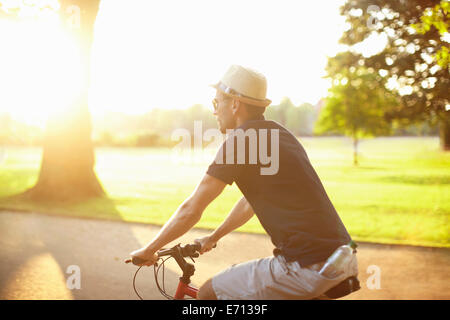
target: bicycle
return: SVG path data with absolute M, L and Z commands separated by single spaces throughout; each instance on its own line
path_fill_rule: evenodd
M 158 251 L 157 254 L 158 258 L 165 256 L 169 256 L 168 258 L 164 259 L 160 265 L 156 263 L 154 265 L 154 269 L 155 281 L 160 292 L 163 296 L 170 300 L 180 300 L 187 296 L 196 299 L 197 297 L 198 289 L 189 285 L 190 283 L 190 278 L 195 274 L 195 268 L 193 264 L 187 262 L 184 258 L 190 257 L 195 264 L 194 258 L 199 257 L 199 252 L 202 246 L 198 243 L 197 243 L 183 245 L 179 244 L 169 249 L 163 249 Z M 356 276 L 352 276 L 347 278 L 320 296 L 313 299 L 314 300 L 333 300 L 347 295 L 360 289 L 360 283 Z M 179 279 L 179 281 L 175 295 L 173 297 L 166 293 L 164 282 L 164 262 L 173 257 L 183 272 L 183 274 Z M 134 257 L 131 259 L 127 259 L 125 263 L 141 264 L 146 262 L 138 258 Z M 159 270 L 163 265 L 163 288 L 159 285 L 158 276 Z M 136 275 L 142 266 L 137 270 L 133 279 L 133 287 L 136 294 L 141 300 L 143 300 L 136 289 L 135 283 Z

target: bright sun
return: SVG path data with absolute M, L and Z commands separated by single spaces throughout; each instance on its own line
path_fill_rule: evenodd
M 0 37 L 2 41 L 2 50 L 0 50 L 0 85 L 2 92 L 0 103 L 0 111 L 11 111 L 13 117 L 26 122 L 43 127 L 48 116 L 53 113 L 64 111 L 64 107 L 70 99 L 80 82 L 80 65 L 76 47 L 64 35 L 59 25 L 56 17 L 49 16 L 44 18 L 23 21 L 7 20 L 0 20 Z

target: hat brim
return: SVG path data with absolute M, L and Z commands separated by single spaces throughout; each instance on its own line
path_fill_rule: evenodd
M 225 95 L 234 98 L 250 105 L 261 107 L 266 107 L 270 105 L 272 101 L 268 99 L 261 100 L 259 99 L 255 99 L 253 98 L 240 95 L 237 95 L 225 92 L 219 88 L 218 84 L 210 84 L 209 86 L 219 91 Z

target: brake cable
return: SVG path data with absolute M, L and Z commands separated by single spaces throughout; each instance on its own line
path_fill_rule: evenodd
M 165 258 L 159 266 L 156 262 L 154 265 L 154 269 L 155 281 L 160 292 L 164 297 L 170 300 L 171 300 L 175 299 L 165 292 L 165 282 L 164 278 L 165 274 L 165 264 L 164 266 L 165 261 L 173 257 L 170 257 L 172 256 Z M 140 266 L 136 271 L 133 278 L 133 288 L 136 294 L 140 300 L 144 300 L 138 292 L 136 288 L 136 277 L 138 273 L 143 266 Z M 162 265 L 163 269 L 163 289 L 160 287 L 157 276 L 159 274 L 159 270 Z
M 142 267 L 141 265 L 136 271 L 134 276 L 133 279 L 133 288 L 136 294 L 139 298 L 140 300 L 144 300 L 143 299 L 139 294 L 136 289 L 135 282 L 135 281 L 137 274 Z
M 164 280 L 165 274 L 165 261 L 173 257 L 171 256 L 163 260 L 161 264 L 158 267 L 158 269 L 156 269 L 156 264 L 154 267 L 154 271 L 155 281 L 157 285 L 158 289 L 163 296 L 169 300 L 174 300 L 174 297 L 173 297 L 166 293 L 165 288 L 165 278 Z M 163 268 L 163 289 L 160 287 L 158 279 L 159 270 L 162 266 Z

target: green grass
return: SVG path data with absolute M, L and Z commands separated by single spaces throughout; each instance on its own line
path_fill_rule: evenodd
M 360 146 L 360 167 L 353 167 L 351 142 L 344 138 L 300 138 L 332 201 L 353 238 L 360 241 L 450 247 L 450 153 L 440 152 L 438 138 L 380 138 L 363 141 Z M 24 191 L 36 182 L 39 170 L 41 150 L 37 148 L 6 148 L 6 159 L 0 160 L 0 207 L 21 210 L 27 210 L 61 215 L 111 219 L 158 224 L 163 224 L 192 191 L 204 173 L 208 164 L 205 160 L 192 163 L 173 163 L 171 149 L 125 149 L 99 148 L 96 152 L 97 160 L 96 171 L 109 197 L 86 201 L 82 203 L 34 203 L 18 198 L 4 198 Z M 227 188 L 221 196 L 209 206 L 197 227 L 214 228 L 220 223 L 241 195 L 235 185 Z M 264 232 L 256 218 L 252 218 L 240 231 L 260 233 Z

